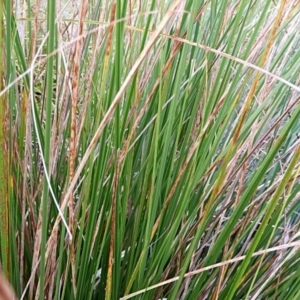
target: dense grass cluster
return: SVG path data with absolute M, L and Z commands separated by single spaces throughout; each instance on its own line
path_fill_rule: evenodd
M 20 299 L 227 299 L 300 299 L 300 238 L 299 132 L 300 98 L 300 5 L 298 0 L 221 0 L 188 0 L 164 1 L 100 0 L 24 2 L 5 0 L 0 2 L 0 215 L 0 258 L 3 271 Z

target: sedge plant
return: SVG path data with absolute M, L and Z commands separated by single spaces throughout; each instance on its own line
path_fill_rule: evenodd
M 299 299 L 299 287 L 300 171 L 300 136 L 299 132 L 300 98 L 299 70 L 300 60 L 300 6 L 297 0 L 222 0 L 134 1 L 130 0 L 32 1 L 17 1 L 3 0 L 0 4 L 0 188 L 0 258 L 2 270 L 19 299 L 240 299 Z

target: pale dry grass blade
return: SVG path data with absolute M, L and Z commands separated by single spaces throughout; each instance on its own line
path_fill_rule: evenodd
M 218 263 L 190 272 L 186 273 L 184 276 L 185 278 L 197 275 L 206 271 L 221 267 L 226 265 L 235 263 L 236 262 L 244 260 L 246 258 L 246 254 L 235 258 Z M 296 241 L 296 242 L 287 243 L 285 244 L 259 251 L 253 253 L 252 257 L 260 256 L 269 253 L 286 249 L 293 248 L 293 253 L 299 249 L 300 245 L 300 241 Z M 145 292 L 170 283 L 177 281 L 181 277 L 177 276 L 152 286 L 150 286 L 144 289 L 127 295 L 120 298 L 120 300 L 124 300 L 129 299 L 141 294 L 145 293 Z M 285 259 L 285 260 L 289 260 L 288 259 L 292 254 L 290 256 Z M 284 263 L 283 261 L 282 264 Z

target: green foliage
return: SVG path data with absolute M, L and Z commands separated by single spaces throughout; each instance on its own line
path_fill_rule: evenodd
M 0 261 L 19 298 L 26 299 L 257 299 L 297 299 L 299 282 L 299 195 L 299 92 L 300 39 L 298 34 L 300 7 L 297 1 L 251 1 L 247 0 L 199 1 L 80 1 L 77 7 L 65 1 L 46 1 L 46 7 L 27 6 L 25 10 L 5 0 L 1 6 L 0 55 L 4 62 L 0 69 L 1 86 L 0 106 L 0 126 L 1 202 Z M 75 137 L 76 152 L 71 147 L 71 136 Z

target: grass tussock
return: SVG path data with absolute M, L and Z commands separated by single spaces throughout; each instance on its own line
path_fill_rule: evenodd
M 2 269 L 20 299 L 30 299 L 296 299 L 300 298 L 299 287 L 300 165 L 299 121 L 300 6 L 298 1 L 201 0 L 153 1 L 50 1 L 22 2 L 5 0 L 0 3 L 0 175 L 0 256 Z

